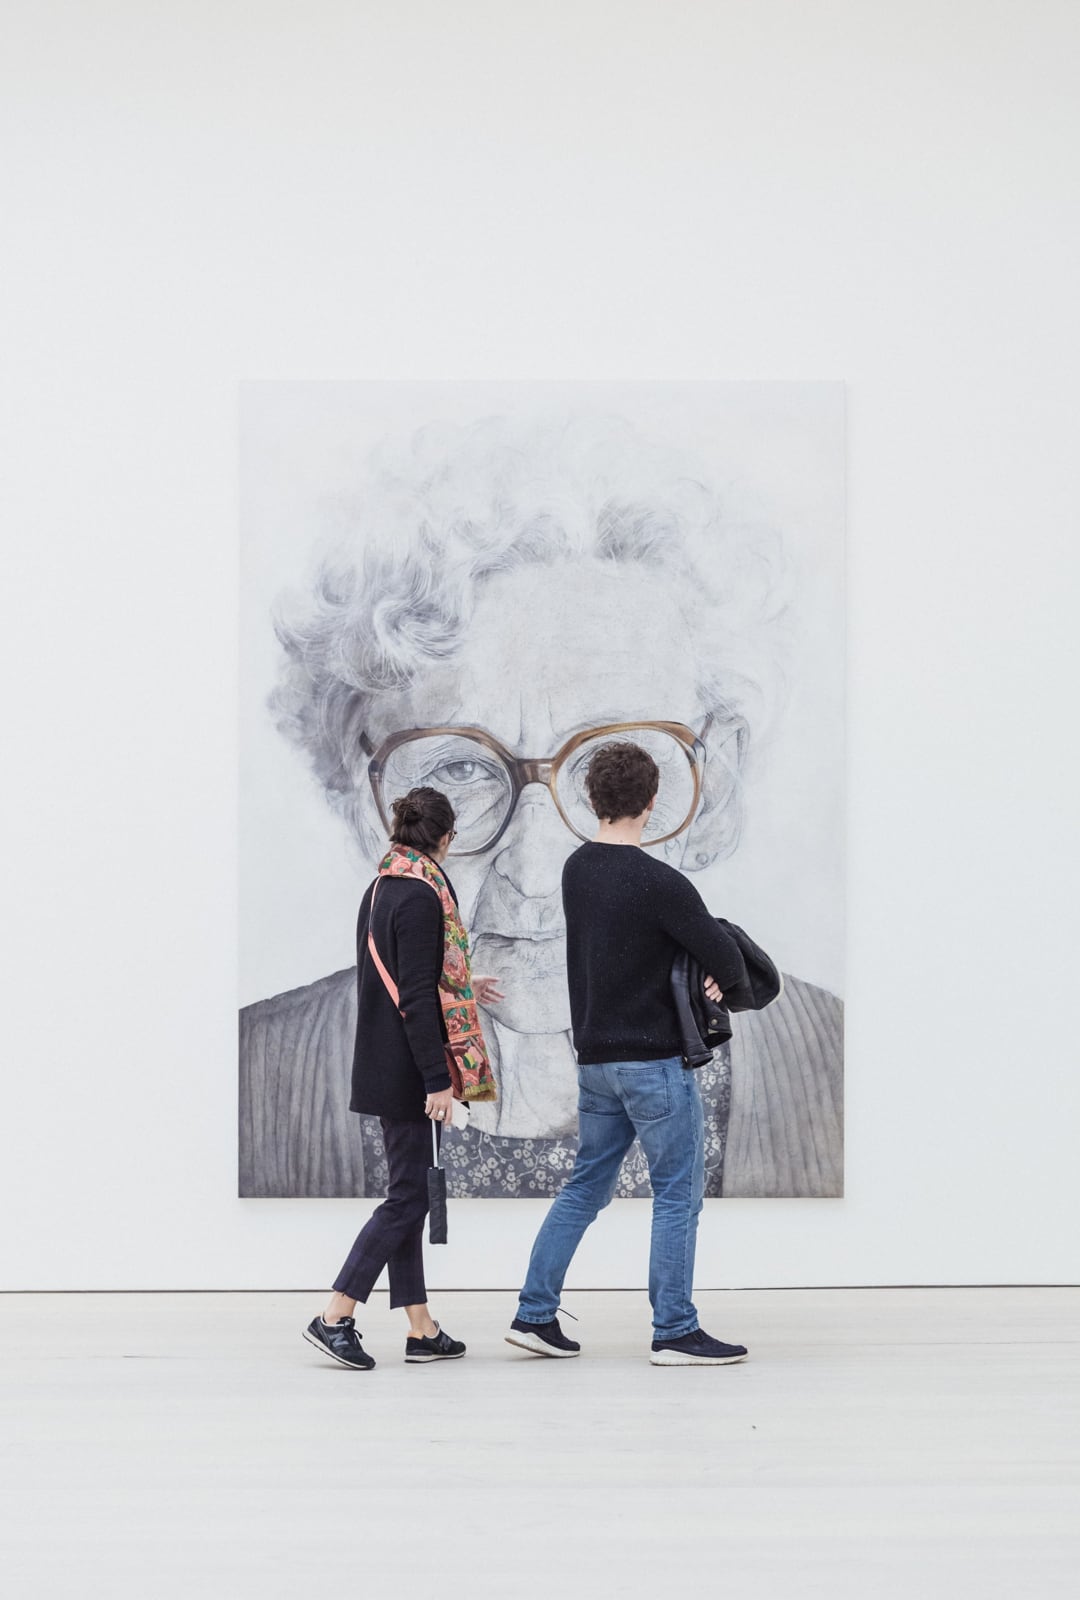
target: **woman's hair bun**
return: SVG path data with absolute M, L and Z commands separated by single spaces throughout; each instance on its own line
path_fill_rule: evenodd
M 433 851 L 445 835 L 453 830 L 455 818 L 452 805 L 445 794 L 430 787 L 417 787 L 392 802 L 393 827 L 390 836 L 392 841 L 428 852 Z

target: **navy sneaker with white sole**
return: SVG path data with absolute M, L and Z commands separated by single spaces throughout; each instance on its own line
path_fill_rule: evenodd
M 316 1348 L 340 1365 L 356 1370 L 370 1370 L 376 1366 L 375 1359 L 364 1350 L 353 1317 L 345 1317 L 334 1323 L 325 1323 L 321 1317 L 315 1317 L 302 1336 Z
M 568 1338 L 563 1333 L 557 1318 L 543 1324 L 530 1323 L 516 1317 L 511 1326 L 511 1331 L 505 1337 L 507 1342 L 519 1348 L 544 1356 L 564 1359 L 579 1355 L 581 1348 L 579 1343 Z
M 436 1324 L 436 1334 L 431 1337 L 419 1337 L 408 1335 L 406 1342 L 405 1362 L 416 1364 L 458 1359 L 466 1354 L 466 1345 L 462 1342 L 453 1339 Z
M 676 1339 L 668 1340 L 654 1340 L 652 1344 L 651 1364 L 659 1366 L 686 1366 L 707 1365 L 714 1366 L 738 1363 L 746 1359 L 748 1352 L 746 1346 L 729 1344 L 712 1338 L 700 1328 Z

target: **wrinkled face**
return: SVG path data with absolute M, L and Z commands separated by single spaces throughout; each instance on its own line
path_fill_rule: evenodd
M 485 729 L 517 757 L 550 758 L 574 734 L 589 726 L 638 720 L 679 721 L 698 732 L 707 714 L 696 687 L 697 671 L 675 583 L 655 571 L 582 560 L 546 567 L 528 566 L 490 581 L 475 610 L 465 642 L 449 663 L 434 664 L 405 691 L 379 696 L 368 735 L 375 747 L 397 730 L 461 725 Z M 498 1021 L 521 1033 L 551 1033 L 569 1028 L 561 874 L 566 858 L 581 842 L 561 819 L 547 787 L 534 782 L 523 789 L 508 827 L 494 845 L 479 855 L 455 856 L 453 845 L 447 863 L 471 937 L 474 972 L 497 976 L 507 998 L 493 1011 Z M 452 796 L 477 780 L 476 769 L 459 760 L 432 780 Z M 661 859 L 680 861 L 685 838 L 657 848 Z

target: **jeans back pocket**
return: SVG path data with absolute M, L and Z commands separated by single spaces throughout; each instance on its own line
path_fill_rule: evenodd
M 671 1072 L 666 1062 L 628 1064 L 616 1066 L 616 1076 L 627 1112 L 634 1122 L 646 1122 L 658 1120 L 671 1114 Z

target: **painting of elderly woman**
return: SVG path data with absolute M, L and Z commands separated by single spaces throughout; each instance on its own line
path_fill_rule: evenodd
M 561 878 L 567 856 L 596 830 L 582 780 L 593 750 L 621 737 L 647 748 L 662 774 L 643 847 L 693 878 L 713 913 L 740 922 L 785 968 L 784 995 L 769 1009 L 735 1016 L 733 1037 L 699 1073 L 708 1126 L 706 1192 L 713 1196 L 834 1196 L 842 1193 L 843 783 L 843 391 L 835 384 L 258 384 L 245 386 L 241 403 L 242 631 L 240 1194 L 251 1196 L 381 1195 L 388 1176 L 378 1121 L 348 1111 L 356 1007 L 355 910 L 385 850 L 393 800 L 420 786 L 446 793 L 457 821 L 446 865 L 472 945 L 474 968 L 494 979 L 482 1019 L 499 1097 L 474 1107 L 468 1129 L 447 1129 L 443 1155 L 452 1195 L 551 1196 L 572 1167 L 578 1080 L 569 1017 Z M 645 1164 L 636 1145 L 623 1165 L 618 1194 L 648 1194 Z

